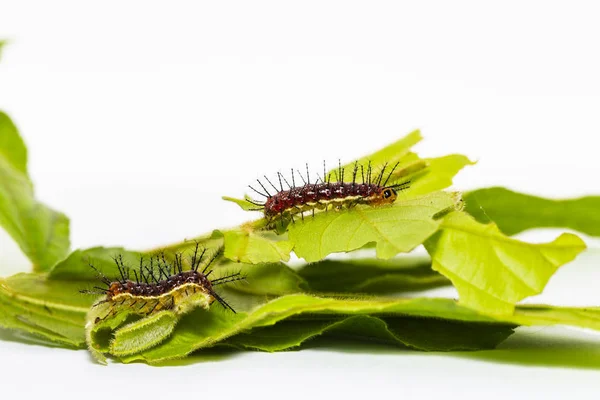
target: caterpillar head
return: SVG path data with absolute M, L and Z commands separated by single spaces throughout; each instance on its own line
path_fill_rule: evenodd
M 388 186 L 379 187 L 375 192 L 373 197 L 374 197 L 373 203 L 379 205 L 386 204 L 390 204 L 396 201 L 398 195 L 398 191 L 407 190 L 410 186 L 410 181 L 406 181 L 401 183 Z
M 382 202 L 389 203 L 391 203 L 395 201 L 397 197 L 397 193 L 395 189 L 391 188 L 387 187 L 389 188 L 384 188 L 381 193 Z
M 395 201 L 397 197 L 397 193 L 395 189 L 391 187 L 382 187 L 374 193 L 373 199 L 372 203 L 379 205 L 390 204 Z

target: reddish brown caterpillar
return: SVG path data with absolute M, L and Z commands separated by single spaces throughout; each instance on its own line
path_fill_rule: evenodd
M 193 305 L 187 300 L 196 295 L 208 297 L 210 303 L 216 300 L 225 308 L 235 313 L 234 309 L 219 295 L 215 292 L 214 287 L 220 285 L 246 279 L 239 273 L 235 273 L 211 280 L 208 278 L 214 270 L 207 271 L 211 265 L 222 253 L 222 248 L 204 261 L 204 255 L 208 249 L 199 250 L 199 244 L 196 244 L 194 252 L 190 259 L 191 270 L 183 271 L 183 254 L 175 254 L 174 262 L 170 263 L 163 254 L 151 257 L 148 264 L 141 257 L 139 267 L 133 268 L 124 265 L 122 256 L 116 256 L 114 260 L 120 275 L 120 279 L 111 280 L 90 264 L 106 287 L 95 286 L 93 290 L 82 290 L 81 293 L 94 294 L 104 294 L 106 297 L 93 304 L 93 308 L 106 303 L 110 305 L 108 314 L 104 318 L 96 317 L 94 324 L 104 320 L 125 308 L 130 312 L 138 315 L 147 316 L 165 310 L 170 310 L 180 314 L 190 311 Z M 203 262 L 206 263 L 201 272 L 199 268 Z
M 344 178 L 344 168 L 339 165 L 338 170 L 334 171 L 335 179 L 332 183 L 332 173 L 326 174 L 324 162 L 323 178 L 318 177 L 315 183 L 311 183 L 308 167 L 306 171 L 307 179 L 305 180 L 301 173 L 297 171 L 303 182 L 303 186 L 296 186 L 293 168 L 291 172 L 292 180 L 291 186 L 281 173 L 277 173 L 280 186 L 279 190 L 265 175 L 264 177 L 276 193 L 272 195 L 258 178 L 257 181 L 264 192 L 249 186 L 256 193 L 266 198 L 264 203 L 249 199 L 247 200 L 257 207 L 255 211 L 262 211 L 266 219 L 270 221 L 279 216 L 283 222 L 284 217 L 290 217 L 294 223 L 294 215 L 300 214 L 303 220 L 305 212 L 311 212 L 314 217 L 315 210 L 324 211 L 331 209 L 339 210 L 343 208 L 349 208 L 361 204 L 376 206 L 393 203 L 397 197 L 397 192 L 408 189 L 410 185 L 410 180 L 397 184 L 387 185 L 399 163 L 394 164 L 384 181 L 387 164 L 374 176 L 372 167 L 369 161 L 365 172 L 365 167 L 355 162 L 352 174 L 352 181 L 346 182 Z M 357 182 L 359 170 L 361 182 Z M 284 190 L 283 182 L 289 187 Z

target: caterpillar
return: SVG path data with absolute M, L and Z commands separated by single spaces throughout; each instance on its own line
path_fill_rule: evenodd
M 100 280 L 106 287 L 95 286 L 93 290 L 81 290 L 86 294 L 101 294 L 105 297 L 93 304 L 92 309 L 106 303 L 109 309 L 108 314 L 104 317 L 97 316 L 94 320 L 96 324 L 114 315 L 120 310 L 126 309 L 130 313 L 144 316 L 148 316 L 164 310 L 170 310 L 179 315 L 189 311 L 196 306 L 193 298 L 199 297 L 206 300 L 209 306 L 214 300 L 235 314 L 235 310 L 213 289 L 217 286 L 246 279 L 239 272 L 211 280 L 209 277 L 214 270 L 209 270 L 210 266 L 223 253 L 221 248 L 209 257 L 204 258 L 207 248 L 201 251 L 197 242 L 194 251 L 190 259 L 190 270 L 183 270 L 183 254 L 175 254 L 173 263 L 169 262 L 165 257 L 164 253 L 151 257 L 147 264 L 142 257 L 139 265 L 136 269 L 125 265 L 121 255 L 113 258 L 121 278 L 110 279 L 90 263 L 90 267 L 95 270 Z M 205 266 L 201 271 L 200 267 L 204 262 Z
M 215 291 L 213 287 L 246 279 L 239 272 L 213 279 L 208 278 L 214 270 L 209 268 L 222 253 L 222 247 L 211 255 L 204 257 L 207 251 L 204 247 L 201 252 L 198 241 L 189 262 L 190 269 L 184 270 L 183 254 L 179 253 L 175 254 L 173 262 L 168 261 L 163 253 L 151 257 L 147 263 L 141 257 L 139 267 L 133 268 L 125 265 L 122 255 L 113 258 L 120 276 L 112 281 L 90 263 L 90 267 L 94 270 L 105 287 L 97 286 L 92 290 L 80 291 L 89 294 L 100 294 L 104 296 L 94 303 L 88 312 L 85 333 L 88 348 L 95 360 L 102 364 L 107 364 L 104 352 L 119 357 L 135 354 L 158 345 L 170 336 L 183 315 L 197 308 L 207 309 L 217 300 L 225 309 L 235 313 L 234 309 Z
M 410 188 L 410 180 L 395 184 L 387 185 L 390 179 L 398 166 L 399 162 L 394 165 L 385 178 L 387 162 L 375 176 L 370 161 L 366 169 L 356 161 L 353 168 L 351 181 L 345 181 L 345 169 L 339 165 L 332 183 L 332 173 L 326 174 L 325 162 L 323 166 L 323 178 L 318 177 L 314 184 L 310 182 L 308 164 L 306 168 L 306 179 L 297 171 L 303 183 L 301 186 L 296 186 L 294 170 L 291 170 L 292 185 L 279 171 L 277 174 L 280 187 L 276 187 L 265 175 L 265 179 L 275 192 L 273 195 L 258 178 L 257 182 L 262 190 L 258 190 L 249 184 L 249 188 L 267 200 L 263 202 L 251 199 L 246 199 L 256 207 L 255 211 L 262 211 L 267 222 L 281 216 L 282 224 L 285 217 L 289 217 L 294 222 L 294 216 L 299 214 L 303 221 L 305 213 L 312 213 L 313 217 L 316 211 L 339 210 L 345 208 L 350 208 L 359 204 L 377 206 L 394 203 L 400 191 Z M 284 189 L 283 182 L 288 186 Z

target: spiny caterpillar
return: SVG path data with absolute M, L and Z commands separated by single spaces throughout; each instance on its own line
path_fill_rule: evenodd
M 174 264 L 167 261 L 164 254 L 151 257 L 147 265 L 141 257 L 139 267 L 133 268 L 124 265 L 122 255 L 114 258 L 121 279 L 111 280 L 90 264 L 107 288 L 95 286 L 93 291 L 82 289 L 81 293 L 94 294 L 104 294 L 105 298 L 101 299 L 92 306 L 94 308 L 106 303 L 110 306 L 110 313 L 104 318 L 97 317 L 93 323 L 97 323 L 116 313 L 116 308 L 127 308 L 132 313 L 145 316 L 164 310 L 172 310 L 179 314 L 189 311 L 192 304 L 187 300 L 197 294 L 208 297 L 209 304 L 216 300 L 225 308 L 235 313 L 234 309 L 220 296 L 215 292 L 214 287 L 220 285 L 246 279 L 240 273 L 236 273 L 211 280 L 207 279 L 213 270 L 206 272 L 214 261 L 221 255 L 222 248 L 204 261 L 205 249 L 199 254 L 199 244 L 196 244 L 194 252 L 190 259 L 191 270 L 183 270 L 183 254 L 175 254 Z M 200 272 L 199 267 L 205 261 L 205 267 Z
M 114 258 L 121 279 L 111 280 L 90 264 L 106 287 L 97 286 L 92 290 L 82 290 L 83 293 L 105 295 L 93 305 L 88 313 L 86 327 L 86 340 L 91 353 L 97 361 L 106 365 L 106 359 L 103 354 L 108 352 L 114 356 L 128 356 L 156 346 L 170 336 L 179 320 L 183 315 L 197 308 L 208 309 L 215 300 L 227 310 L 236 312 L 214 289 L 213 287 L 246 279 L 239 272 L 213 279 L 208 278 L 215 269 L 208 270 L 214 261 L 222 254 L 222 248 L 205 258 L 206 249 L 200 250 L 197 242 L 189 262 L 190 270 L 184 270 L 183 254 L 175 254 L 172 264 L 166 259 L 164 253 L 150 258 L 147 264 L 142 257 L 138 268 L 131 268 L 124 265 L 122 255 Z
M 399 163 L 394 164 L 384 180 L 387 163 L 375 176 L 370 161 L 366 169 L 356 161 L 352 173 L 352 181 L 345 182 L 344 177 L 344 169 L 340 164 L 336 172 L 334 171 L 335 178 L 332 183 L 332 173 L 325 174 L 325 162 L 323 166 L 323 178 L 318 177 L 314 183 L 310 182 L 308 164 L 306 168 L 306 180 L 298 170 L 303 186 L 296 186 L 293 168 L 291 171 L 292 183 L 291 185 L 281 173 L 277 173 L 280 186 L 279 190 L 265 175 L 264 178 L 276 192 L 272 195 L 258 178 L 257 181 L 263 191 L 262 192 L 249 185 L 249 189 L 266 198 L 265 203 L 250 199 L 246 199 L 258 208 L 254 211 L 262 211 L 266 220 L 271 221 L 280 215 L 283 224 L 284 217 L 290 217 L 294 223 L 294 215 L 300 214 L 302 220 L 307 212 L 311 212 L 314 217 L 315 211 L 339 210 L 345 208 L 350 208 L 360 204 L 375 206 L 393 203 L 397 197 L 397 191 L 407 190 L 410 186 L 410 180 L 397 184 L 387 185 Z M 283 181 L 289 188 L 284 190 Z M 360 172 L 360 182 L 356 181 Z

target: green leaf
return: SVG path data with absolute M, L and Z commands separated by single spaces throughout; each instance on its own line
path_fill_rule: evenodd
M 360 259 L 339 261 L 331 260 L 325 260 L 307 265 L 298 270 L 298 274 L 305 279 L 311 291 L 335 293 L 393 293 L 425 290 L 436 287 L 449 285 L 450 281 L 442 275 L 431 269 L 431 261 L 429 257 L 399 257 L 387 260 L 369 259 Z
M 512 323 L 484 323 L 468 321 L 454 321 L 431 318 L 385 318 L 388 329 L 401 341 L 409 347 L 423 351 L 470 351 L 494 348 L 512 334 L 516 325 Z
M 36 201 L 31 183 L 27 174 L 27 152 L 22 140 L 15 126 L 7 115 L 0 111 L 0 224 L 17 243 L 23 252 L 34 263 L 34 271 L 47 271 L 58 261 L 67 255 L 69 247 L 69 219 L 63 214 L 55 211 Z
M 435 158 L 421 159 L 417 154 L 410 151 L 413 146 L 422 140 L 421 132 L 416 130 L 396 142 L 391 144 L 376 152 L 363 157 L 356 161 L 360 165 L 365 165 L 370 162 L 376 170 L 385 164 L 390 165 L 400 162 L 389 183 L 410 179 L 411 181 L 410 189 L 403 192 L 402 196 L 414 197 L 444 189 L 452 185 L 452 179 L 463 167 L 476 164 L 463 155 L 456 154 Z M 345 180 L 351 180 L 351 172 L 354 167 L 354 162 L 342 166 L 345 171 Z M 338 170 L 334 168 L 329 173 L 336 174 Z
M 466 194 L 464 198 L 465 202 L 465 210 L 478 221 L 484 223 L 493 221 L 501 231 L 508 235 L 513 235 L 528 229 L 545 227 L 554 228 L 566 228 L 575 230 L 591 236 L 600 236 L 600 196 L 590 196 L 565 200 L 555 200 L 519 193 L 500 187 L 493 187 L 473 191 Z
M 459 292 L 461 304 L 493 314 L 512 313 L 515 304 L 526 297 L 541 293 L 550 278 L 560 266 L 571 261 L 586 248 L 585 243 L 575 235 L 564 233 L 551 243 L 531 244 L 508 238 L 502 234 L 494 224 L 482 225 L 464 213 L 456 212 L 447 216 L 442 223 L 442 230 L 429 240 L 425 245 L 433 260 L 432 268 L 449 278 Z
M 215 268 L 215 272 L 224 271 L 228 272 L 219 273 L 221 276 L 228 275 L 235 272 L 239 272 L 246 277 L 246 281 L 231 285 L 227 289 L 243 293 L 255 295 L 282 295 L 303 292 L 307 290 L 307 282 L 293 270 L 283 263 L 269 263 L 252 265 L 248 264 L 240 264 L 226 263 Z
M 373 207 L 357 207 L 339 212 L 318 213 L 314 218 L 307 218 L 304 223 L 300 222 L 289 226 L 289 240 L 294 243 L 294 250 L 297 255 L 304 258 L 308 262 L 319 261 L 331 253 L 340 252 L 347 252 L 358 249 L 370 243 L 376 243 L 377 258 L 389 258 L 401 252 L 409 252 L 422 243 L 438 229 L 439 223 L 434 218 L 438 213 L 454 207 L 455 202 L 450 193 L 438 192 L 433 194 L 419 198 L 396 202 L 389 206 Z
M 47 281 L 45 274 L 18 274 L 8 278 L 0 279 L 0 326 L 12 329 L 19 329 L 68 346 L 82 347 L 85 342 L 83 327 L 85 322 L 85 316 L 94 299 L 79 293 L 81 282 L 53 281 Z
M 424 160 L 427 164 L 427 168 L 424 174 L 416 176 L 415 179 L 411 179 L 410 188 L 406 191 L 406 195 L 413 197 L 437 191 L 450 187 L 453 183 L 453 178 L 464 166 L 474 165 L 475 163 L 469 160 L 465 155 L 454 154 L 436 158 L 429 158 Z
M 47 279 L 45 274 L 32 274 L 20 273 L 4 279 L 0 280 L 0 290 L 15 301 L 20 301 L 26 304 L 36 305 L 50 308 L 55 312 L 62 310 L 80 315 L 85 314 L 93 302 L 94 299 L 80 293 L 82 282 L 72 281 L 55 281 Z
M 244 199 L 237 199 L 232 197 L 226 196 L 222 196 L 223 200 L 232 202 L 236 204 L 245 211 L 256 211 L 258 207 L 257 205 L 253 204 L 248 200 L 252 199 L 248 196 L 246 194 Z
M 237 343 L 269 351 L 274 351 L 292 347 L 326 331 L 328 335 L 353 337 L 363 340 L 373 340 L 404 345 L 421 350 L 443 350 L 491 348 L 509 334 L 513 325 L 547 325 L 560 324 L 600 330 L 600 308 L 585 308 L 538 306 L 517 306 L 514 315 L 487 315 L 461 305 L 450 299 L 422 299 L 344 298 L 320 298 L 302 294 L 284 296 L 265 303 L 269 297 L 245 295 L 229 300 L 237 309 L 239 298 L 246 302 L 238 314 L 223 310 L 217 305 L 207 310 L 197 309 L 182 317 L 175 330 L 170 332 L 176 321 L 167 316 L 149 320 L 139 319 L 137 329 L 127 328 L 112 346 L 121 354 L 124 361 L 142 360 L 152 362 L 181 357 L 196 349 L 210 347 L 220 343 L 236 344 L 235 335 L 245 334 Z M 0 325 L 32 333 L 67 346 L 81 347 L 83 343 L 85 313 L 95 299 L 75 293 L 82 283 L 44 279 L 44 274 L 20 274 L 0 281 Z M 275 341 L 265 342 L 265 337 L 273 336 L 278 331 L 268 332 L 270 328 L 283 329 L 285 323 L 300 317 L 312 321 L 326 321 L 324 325 L 316 325 L 311 322 L 304 323 L 287 336 Z M 128 314 L 122 313 L 122 319 L 108 319 L 109 330 L 105 332 L 106 342 L 91 350 L 101 357 L 101 352 L 110 350 L 113 329 L 126 321 Z M 342 319 L 353 315 L 368 316 L 369 322 L 334 325 Z M 371 323 L 379 324 L 378 319 L 385 322 L 385 330 L 369 327 Z M 159 333 L 153 330 L 154 323 L 160 326 Z M 151 348 L 135 354 L 130 353 L 151 346 Z
M 35 340 L 41 340 L 50 345 L 59 345 L 67 347 L 81 347 L 85 342 L 83 335 L 82 325 L 80 326 L 77 333 L 77 337 L 68 337 L 63 333 L 70 331 L 69 336 L 73 332 L 69 329 L 71 324 L 67 322 L 53 322 L 56 326 L 51 329 L 47 329 L 47 320 L 49 317 L 43 315 L 43 310 L 38 307 L 29 307 L 14 306 L 11 299 L 7 299 L 0 291 L 0 327 L 18 331 L 20 335 L 28 334 Z
M 530 326 L 539 325 L 555 325 L 553 324 L 567 325 L 598 330 L 600 330 L 600 307 L 560 307 L 544 305 L 532 305 L 517 305 L 514 315 L 510 317 L 513 322 L 520 325 Z
M 239 262 L 252 264 L 263 263 L 272 263 L 282 261 L 289 261 L 290 255 L 293 245 L 290 241 L 280 240 L 274 233 L 267 231 L 253 231 L 240 229 L 236 230 L 223 231 L 225 249 L 224 253 L 225 257 L 235 262 Z
M 333 328 L 339 324 L 344 323 L 345 319 L 338 320 L 333 318 L 331 319 L 319 319 L 315 320 L 299 319 L 294 319 L 284 320 L 271 327 L 254 329 L 247 333 L 242 333 L 228 339 L 223 343 L 245 349 L 272 352 L 287 350 L 297 347 L 306 341 L 320 335 Z
M 450 299 L 387 299 L 367 298 L 363 299 L 349 298 L 320 298 L 302 294 L 282 296 L 247 313 L 232 314 L 215 307 L 207 311 L 199 309 L 183 317 L 171 337 L 158 346 L 138 354 L 122 358 L 124 362 L 141 361 L 155 363 L 184 356 L 196 350 L 213 346 L 237 334 L 258 328 L 271 327 L 283 320 L 308 314 L 314 319 L 317 315 L 330 320 L 338 316 L 367 315 L 374 317 L 394 318 L 416 317 L 442 319 L 434 332 L 428 332 L 429 338 L 421 340 L 418 333 L 405 333 L 405 341 L 414 340 L 410 346 L 417 347 L 417 341 L 422 349 L 427 349 L 426 343 L 436 343 L 434 348 L 442 348 L 443 341 L 447 339 L 446 347 L 452 338 L 443 338 L 446 326 L 443 321 L 494 324 L 498 329 L 491 327 L 489 331 L 503 336 L 502 330 L 508 325 L 542 325 L 567 324 L 600 330 L 600 308 L 567 308 L 540 306 L 518 307 L 514 315 L 487 315 L 461 305 Z M 273 347 L 288 348 L 287 344 L 302 340 L 302 336 L 311 337 L 310 333 L 295 336 L 287 341 L 283 339 Z M 395 334 L 402 330 L 402 323 L 393 326 Z M 498 342 L 493 335 L 485 339 L 492 343 Z M 453 326 L 459 332 L 465 327 L 457 324 Z M 453 335 L 455 340 L 460 334 Z
M 5 40 L 0 40 L 0 61 L 2 57 L 2 53 L 4 46 L 8 43 Z
M 376 167 L 387 163 L 392 165 L 406 157 L 410 153 L 410 149 L 416 144 L 422 140 L 422 136 L 419 130 L 415 130 L 397 141 L 369 155 L 363 157 L 357 160 L 342 166 L 342 168 L 351 170 L 356 162 L 360 165 L 367 165 L 370 161 L 372 165 Z M 338 170 L 335 168 L 328 172 L 333 173 Z
M 26 176 L 27 174 L 27 150 L 23 141 L 18 132 L 17 128 L 9 117 L 4 113 L 0 111 L 0 158 L 17 171 Z
M 130 251 L 119 247 L 110 248 L 100 247 L 85 249 L 80 249 L 73 252 L 66 258 L 60 262 L 53 268 L 48 277 L 50 280 L 98 282 L 99 278 L 95 270 L 89 266 L 90 264 L 111 280 L 120 279 L 120 275 L 115 263 L 114 258 L 118 256 L 122 256 L 125 265 L 134 266 L 140 265 L 139 264 L 142 253 Z
M 272 352 L 286 350 L 296 347 L 313 338 L 323 335 L 335 338 L 350 338 L 393 345 L 427 351 L 477 350 L 494 348 L 513 332 L 514 325 L 494 324 L 443 320 L 428 318 L 380 318 L 363 315 L 340 319 L 315 320 L 293 318 L 279 322 L 271 327 L 259 328 L 247 333 L 243 333 L 226 340 L 226 344 L 248 349 Z

